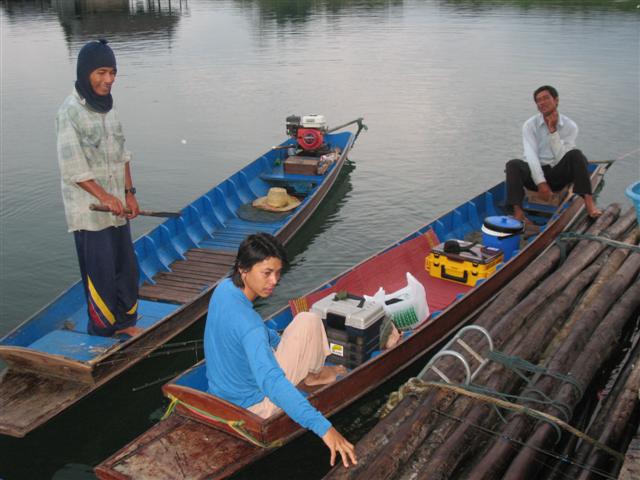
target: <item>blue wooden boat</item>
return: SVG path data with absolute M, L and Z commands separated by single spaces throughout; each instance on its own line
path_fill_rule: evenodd
M 372 295 L 382 286 L 386 292 L 393 292 L 407 285 L 407 271 L 425 288 L 427 303 L 431 314 L 427 320 L 407 332 L 396 346 L 382 351 L 374 351 L 367 360 L 351 369 L 347 375 L 330 384 L 314 390 L 299 386 L 312 404 L 327 416 L 336 413 L 408 366 L 462 326 L 467 319 L 541 253 L 584 209 L 582 200 L 568 192 L 557 207 L 528 203 L 524 207 L 541 227 L 540 233 L 520 243 L 510 259 L 500 264 L 485 278 L 470 285 L 461 274 L 456 281 L 436 276 L 426 270 L 425 261 L 443 242 L 477 238 L 486 218 L 504 215 L 505 184 L 502 183 L 457 207 L 303 296 L 290 302 L 266 321 L 269 327 L 279 331 L 286 327 L 296 312 L 338 292 L 346 291 L 356 296 Z M 208 393 L 204 362 L 200 362 L 163 387 L 163 392 L 171 401 L 171 414 L 97 466 L 95 470 L 100 479 L 169 479 L 176 478 L 205 479 L 224 478 L 273 451 L 280 445 L 303 433 L 303 429 L 282 412 L 266 419 Z M 599 186 L 606 170 L 605 166 L 590 165 L 593 187 Z
M 139 319 L 137 325 L 145 329 L 143 333 L 125 340 L 87 335 L 86 304 L 82 283 L 78 281 L 52 302 L 0 340 L 0 358 L 8 365 L 0 377 L 0 433 L 20 437 L 42 424 L 131 366 L 201 318 L 206 313 L 210 295 L 220 279 L 226 275 L 232 265 L 239 244 L 249 233 L 269 232 L 286 243 L 313 213 L 332 187 L 344 165 L 348 154 L 364 124 L 359 119 L 323 133 L 325 144 L 314 153 L 334 152 L 334 160 L 322 174 L 292 174 L 283 167 L 292 154 L 304 153 L 308 159 L 312 153 L 300 149 L 296 139 L 291 138 L 269 151 L 186 206 L 177 218 L 170 218 L 134 242 L 140 273 Z M 300 205 L 288 213 L 255 212 L 250 202 L 267 194 L 273 186 L 285 187 L 302 201 Z M 359 125 L 357 131 L 336 131 L 353 124 Z

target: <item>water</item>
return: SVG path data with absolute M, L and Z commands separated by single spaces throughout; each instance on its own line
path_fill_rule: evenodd
M 637 1 L 383 1 L 206 0 L 4 1 L 0 5 L 1 52 L 0 227 L 0 334 L 5 334 L 79 278 L 72 239 L 66 231 L 60 195 L 53 122 L 58 106 L 72 89 L 77 51 L 89 39 L 108 37 L 119 61 L 114 96 L 134 158 L 132 168 L 141 206 L 154 210 L 176 210 L 284 138 L 284 119 L 291 114 L 322 113 L 335 126 L 363 115 L 370 130 L 361 135 L 350 157 L 353 163 L 324 207 L 289 246 L 293 261 L 274 297 L 259 306 L 264 315 L 445 211 L 503 179 L 504 161 L 521 155 L 520 124 L 536 111 L 530 94 L 538 86 L 549 82 L 560 90 L 560 109 L 580 125 L 579 145 L 591 159 L 620 159 L 609 171 L 599 203 L 621 202 L 630 205 L 622 191 L 640 176 L 640 27 Z M 0 438 L 0 478 L 92 478 L 91 467 L 152 425 L 165 405 L 157 385 L 133 392 L 135 388 L 189 367 L 196 359 L 194 352 L 167 358 L 151 358 L 23 440 Z M 313 435 L 308 435 L 244 475 L 248 478 L 280 474 L 316 478 L 326 471 L 327 451 Z M 366 429 L 369 412 L 383 397 L 383 389 L 338 417 L 338 425 L 356 436 Z M 157 220 L 136 219 L 133 234 L 148 232 Z M 199 324 L 181 339 L 199 338 Z

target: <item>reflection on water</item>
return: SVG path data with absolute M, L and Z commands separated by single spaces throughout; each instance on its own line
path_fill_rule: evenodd
M 336 0 L 314 1 L 284 0 L 255 0 L 251 1 L 233 0 L 242 10 L 257 10 L 260 21 L 266 23 L 275 22 L 279 27 L 289 23 L 303 23 L 320 15 L 330 17 L 341 14 L 355 14 L 359 12 L 364 15 L 387 9 L 392 6 L 402 6 L 404 0 Z
M 76 1 L 54 0 L 52 6 L 57 12 L 67 40 L 70 46 L 79 42 L 83 43 L 90 38 L 98 38 L 102 37 L 124 41 L 128 38 L 136 38 L 143 34 L 147 41 L 153 38 L 166 38 L 170 44 L 181 15 L 188 14 L 187 0 L 159 0 L 155 1 L 125 0 L 80 0 Z

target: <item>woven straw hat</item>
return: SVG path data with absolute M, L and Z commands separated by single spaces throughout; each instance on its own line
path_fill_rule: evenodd
M 270 211 L 279 212 L 289 211 L 300 205 L 301 201 L 298 199 L 288 194 L 285 188 L 278 187 L 274 187 L 269 189 L 267 196 L 261 197 L 253 201 L 252 205 L 257 208 Z

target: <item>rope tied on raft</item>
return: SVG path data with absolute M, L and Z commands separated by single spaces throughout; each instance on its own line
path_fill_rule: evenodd
M 487 355 L 491 360 L 504 366 L 512 371 L 525 381 L 527 385 L 520 396 L 500 393 L 485 390 L 491 394 L 495 394 L 504 398 L 512 398 L 517 400 L 534 402 L 543 405 L 552 405 L 562 412 L 563 420 L 569 422 L 571 415 L 571 410 L 570 406 L 562 402 L 555 401 L 541 390 L 534 388 L 534 380 L 536 380 L 542 375 L 548 376 L 560 381 L 571 385 L 576 391 L 579 398 L 582 398 L 584 393 L 578 381 L 571 375 L 551 371 L 544 367 L 531 363 L 520 357 L 515 356 L 511 356 L 499 351 L 491 351 Z M 527 393 L 537 394 L 540 398 L 527 397 Z M 528 377 L 525 373 L 533 373 L 533 377 Z M 483 387 L 476 387 L 479 392 Z M 558 440 L 560 436 L 560 432 L 558 430 Z
M 401 386 L 399 390 L 391 394 L 387 403 L 379 410 L 379 414 L 382 419 L 396 407 L 403 398 L 412 395 L 418 396 L 430 389 L 434 388 L 446 390 L 477 400 L 482 401 L 493 406 L 527 415 L 538 420 L 544 421 L 554 426 L 557 430 L 562 429 L 580 438 L 621 461 L 624 460 L 624 455 L 617 451 L 599 442 L 583 432 L 573 427 L 559 418 L 541 411 L 498 398 L 488 394 L 476 392 L 468 386 L 429 381 L 424 381 L 414 377 Z
M 273 442 L 266 443 L 257 439 L 249 432 L 244 428 L 245 420 L 229 420 L 212 414 L 187 403 L 179 399 L 173 395 L 169 394 L 168 397 L 171 401 L 161 420 L 164 420 L 169 417 L 178 404 L 197 415 L 205 417 L 210 420 L 226 425 L 251 443 L 262 448 L 277 448 L 283 445 L 283 440 L 277 440 Z
M 602 243 L 610 247 L 622 249 L 627 249 L 633 252 L 640 253 L 640 246 L 613 240 L 607 232 L 604 232 L 599 235 L 594 235 L 585 233 L 569 232 L 561 232 L 555 240 L 556 245 L 560 248 L 560 263 L 563 264 L 567 256 L 566 253 L 566 242 L 572 239 L 594 241 Z

